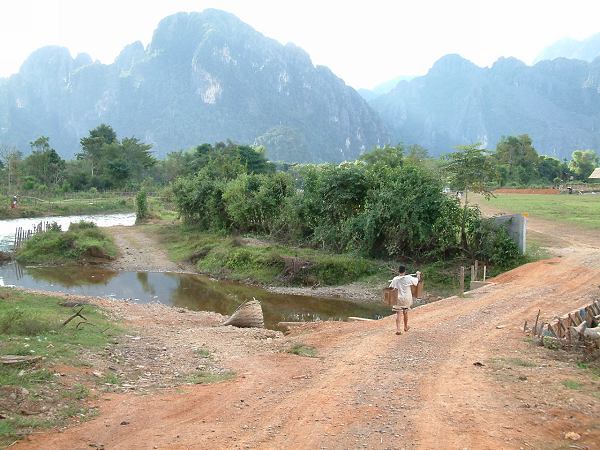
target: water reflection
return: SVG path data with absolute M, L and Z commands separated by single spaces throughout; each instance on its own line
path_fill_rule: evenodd
M 77 287 L 81 287 L 91 285 L 98 285 L 107 286 L 112 278 L 118 275 L 118 272 L 113 271 L 100 268 L 90 267 L 83 271 L 62 267 L 39 267 L 35 268 L 31 267 L 26 269 L 27 275 L 32 274 L 36 280 L 44 281 L 64 287 L 68 288 Z M 25 274 L 22 266 L 17 264 L 13 264 L 18 275 L 18 280 L 24 279 Z
M 275 294 L 256 287 L 214 280 L 199 275 L 189 274 L 146 272 L 118 272 L 91 267 L 31 267 L 23 268 L 17 264 L 12 263 L 0 267 L 0 283 L 50 291 L 62 291 L 82 295 L 101 296 L 135 300 L 142 303 L 155 302 L 197 310 L 213 311 L 222 314 L 231 314 L 242 302 L 255 298 L 261 301 L 265 317 L 266 326 L 273 329 L 279 321 L 343 320 L 350 316 L 377 318 L 386 313 L 388 308 L 378 305 L 358 305 L 349 301 L 325 299 L 312 297 Z

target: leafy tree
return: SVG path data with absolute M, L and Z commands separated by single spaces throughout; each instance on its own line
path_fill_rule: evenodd
M 341 251 L 343 244 L 340 238 L 344 221 L 363 209 L 369 186 L 368 176 L 363 164 L 353 163 L 344 163 L 337 166 L 332 164 L 322 165 L 307 165 L 299 172 L 302 179 L 303 196 L 302 201 L 302 220 L 311 233 L 311 239 L 323 246 Z
M 7 194 L 12 194 L 16 184 L 18 184 L 20 171 L 21 171 L 22 159 L 22 153 L 16 149 L 10 146 L 0 145 L 0 161 L 2 164 L 1 170 L 4 176 L 1 178 L 7 182 Z
M 414 163 L 420 163 L 424 161 L 429 158 L 428 150 L 425 148 L 417 144 L 412 144 L 407 148 L 406 158 L 410 161 Z
M 64 175 L 65 162 L 50 145 L 48 136 L 43 136 L 30 143 L 33 152 L 24 160 L 26 174 L 36 180 L 39 184 L 47 186 L 57 185 L 62 179 Z
M 122 187 L 128 185 L 139 185 L 149 174 L 151 169 L 157 162 L 151 151 L 152 146 L 144 143 L 134 137 L 127 137 L 120 141 L 112 128 L 108 125 L 102 124 L 89 132 L 89 136 L 81 138 L 81 152 L 77 154 L 77 159 L 86 163 L 79 168 L 88 167 L 90 175 L 89 183 L 98 188 Z
M 486 197 L 490 195 L 487 185 L 494 177 L 494 167 L 488 154 L 487 150 L 480 148 L 481 144 L 478 143 L 469 145 L 456 147 L 457 151 L 451 153 L 445 156 L 447 162 L 444 166 L 450 184 L 453 188 L 464 192 L 464 206 L 460 233 L 462 246 L 467 251 L 468 245 L 466 233 L 466 225 L 468 214 L 468 195 L 469 191 L 484 194 Z
M 110 125 L 102 124 L 89 131 L 89 136 L 85 137 L 80 140 L 81 148 L 81 152 L 77 154 L 77 159 L 84 159 L 90 161 L 91 175 L 94 178 L 95 171 L 104 155 L 104 146 L 118 142 L 116 133 Z
M 173 190 L 175 201 L 177 208 L 185 222 L 196 225 L 203 229 L 221 230 L 229 228 L 229 221 L 222 196 L 225 189 L 226 182 L 211 175 L 208 171 L 203 170 L 194 176 L 178 178 L 173 184 Z
M 125 162 L 127 167 L 127 171 L 131 180 L 136 183 L 142 182 L 148 170 L 155 165 L 157 161 L 151 151 L 153 145 L 141 143 L 139 139 L 132 137 L 122 139 L 121 146 L 122 158 Z
M 372 165 L 392 167 L 399 167 L 403 164 L 404 158 L 404 150 L 401 144 L 394 146 L 386 146 L 379 148 L 373 150 L 360 156 L 360 160 Z
M 239 231 L 245 232 L 250 231 L 261 233 L 273 233 L 277 225 L 287 198 L 294 193 L 294 186 L 292 178 L 288 174 L 280 173 L 266 175 L 242 174 L 228 183 L 223 194 L 223 198 L 226 210 L 233 227 Z
M 570 174 L 567 164 L 555 158 L 546 156 L 544 155 L 540 155 L 538 164 L 538 168 L 539 176 L 544 180 L 549 181 L 554 183 L 556 179 L 561 180 L 566 180 Z
M 533 146 L 531 138 L 526 135 L 503 137 L 497 145 L 495 155 L 495 157 L 499 164 L 507 166 L 507 179 L 514 180 L 521 184 L 526 184 L 536 179 L 538 174 L 537 169 L 537 165 L 539 160 L 537 152 Z
M 442 185 L 440 179 L 424 167 L 410 166 L 382 169 L 371 174 L 371 184 L 362 210 L 348 219 L 344 224 L 341 235 L 347 241 L 346 250 L 357 249 L 370 256 L 391 256 L 417 258 L 435 254 L 440 256 L 457 248 L 458 225 L 460 221 L 460 209 L 456 203 L 442 193 Z
M 224 177 L 231 180 L 241 173 L 257 174 L 264 173 L 273 173 L 276 167 L 266 159 L 265 152 L 263 147 L 254 147 L 239 145 L 229 142 L 226 143 L 220 142 L 214 145 L 204 144 L 196 147 L 193 159 L 191 164 L 194 172 L 198 171 L 205 167 L 210 166 L 212 170 L 216 172 L 216 176 Z
M 572 153 L 572 158 L 569 164 L 569 168 L 578 179 L 583 180 L 588 178 L 596 167 L 600 166 L 600 159 L 594 150 L 577 150 Z

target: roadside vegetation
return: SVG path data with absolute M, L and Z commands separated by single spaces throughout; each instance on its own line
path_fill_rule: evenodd
M 361 257 L 350 254 L 338 254 L 323 250 L 305 247 L 297 247 L 247 235 L 232 235 L 200 230 L 196 226 L 181 224 L 144 225 L 148 232 L 158 235 L 173 261 L 192 263 L 196 271 L 215 277 L 269 286 L 278 285 L 301 286 L 332 286 L 355 282 L 376 288 L 381 287 L 396 274 L 398 265 L 396 261 Z M 409 267 L 409 271 L 421 270 L 425 278 L 428 292 L 434 295 L 446 296 L 455 293 L 459 286 L 458 281 L 459 266 L 470 262 L 466 259 L 456 259 L 451 261 L 413 262 Z M 488 271 L 489 277 L 499 273 L 501 269 L 497 269 Z
M 106 317 L 101 310 L 86 304 L 82 313 L 88 321 L 87 326 L 79 326 L 80 319 L 73 320 L 63 326 L 64 321 L 74 313 L 74 308 L 60 306 L 64 299 L 0 288 L 0 359 L 13 355 L 39 358 L 32 361 L 12 364 L 0 364 L 0 413 L 3 417 L 0 421 L 0 447 L 6 446 L 25 435 L 36 430 L 64 425 L 72 421 L 80 421 L 94 416 L 97 412 L 88 402 L 96 397 L 97 380 L 91 375 L 82 371 L 76 382 L 72 376 L 60 376 L 64 366 L 85 367 L 89 362 L 85 356 L 90 352 L 98 352 L 115 336 L 121 333 L 119 325 Z
M 443 182 L 435 171 L 419 161 L 406 157 L 402 148 L 388 147 L 373 151 L 357 161 L 343 164 L 300 165 L 277 171 L 261 154 L 232 144 L 227 147 L 200 146 L 190 166 L 192 174 L 175 180 L 172 193 L 179 213 L 188 227 L 178 240 L 181 248 L 194 248 L 195 254 L 189 256 L 202 269 L 212 272 L 219 267 L 226 269 L 241 269 L 245 266 L 258 267 L 265 273 L 257 278 L 271 278 L 286 266 L 286 258 L 319 255 L 311 268 L 314 273 L 328 257 L 315 251 L 336 255 L 336 264 L 347 264 L 334 277 L 322 279 L 327 284 L 352 281 L 376 272 L 366 260 L 397 261 L 420 265 L 442 261 L 478 260 L 498 269 L 510 268 L 522 261 L 517 248 L 504 229 L 481 217 L 477 208 L 462 205 L 453 197 L 443 193 Z M 247 235 L 258 236 L 272 243 L 268 246 L 236 247 L 232 240 L 227 250 L 210 242 L 192 242 L 194 230 L 224 236 Z M 284 247 L 295 247 L 293 254 L 286 254 Z M 471 183 L 461 188 L 477 189 L 475 184 Z M 481 173 L 475 176 L 481 183 Z M 458 184 L 464 180 L 457 176 Z
M 111 237 L 93 223 L 82 221 L 78 223 L 71 223 L 68 230 L 64 232 L 55 224 L 46 232 L 37 234 L 28 240 L 24 244 L 17 252 L 16 258 L 20 262 L 30 264 L 56 264 L 79 263 L 94 259 L 113 259 L 117 254 L 117 249 Z
M 354 161 L 340 164 L 293 164 L 269 162 L 264 148 L 227 143 L 203 144 L 194 148 L 170 153 L 163 161 L 153 157 L 151 146 L 135 138 L 119 137 L 109 125 L 101 124 L 82 139 L 75 160 L 64 161 L 44 135 L 31 142 L 31 153 L 26 157 L 16 149 L 3 149 L 0 159 L 5 208 L 0 208 L 0 217 L 34 216 L 135 211 L 139 224 L 167 218 L 171 223 L 163 231 L 174 259 L 192 261 L 201 272 L 254 282 L 299 285 L 327 285 L 369 280 L 379 282 L 390 277 L 391 268 L 401 262 L 421 269 L 434 268 L 429 283 L 452 284 L 459 265 L 470 265 L 475 259 L 487 265 L 490 275 L 513 267 L 525 261 L 504 230 L 482 217 L 476 206 L 468 202 L 468 193 L 486 193 L 497 186 L 558 185 L 573 179 L 583 181 L 600 161 L 592 150 L 575 150 L 570 161 L 560 161 L 537 153 L 528 135 L 503 137 L 493 152 L 476 144 L 460 147 L 445 157 L 431 158 L 425 149 L 417 145 L 378 148 Z M 32 240 L 19 254 L 21 261 L 30 263 L 67 262 L 93 257 L 114 257 L 114 246 L 97 230 L 88 230 L 78 236 L 70 231 L 62 235 L 55 233 Z M 592 223 L 596 209 L 590 206 L 581 222 Z M 14 193 L 20 193 L 17 209 L 8 207 Z M 466 194 L 462 203 L 451 193 L 459 191 Z M 247 238 L 255 239 L 268 245 L 248 245 Z M 130 197 L 115 193 L 119 190 L 131 193 Z

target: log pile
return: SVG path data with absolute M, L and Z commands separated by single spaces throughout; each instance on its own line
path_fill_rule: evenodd
M 555 317 L 551 322 L 539 322 L 540 312 L 539 310 L 532 328 L 528 328 L 528 323 L 526 320 L 524 326 L 524 331 L 544 344 L 544 339 L 550 339 L 556 341 L 557 346 L 566 347 L 581 344 L 585 346 L 597 349 L 600 348 L 600 301 L 596 300 L 588 305 L 570 312 L 560 317 Z

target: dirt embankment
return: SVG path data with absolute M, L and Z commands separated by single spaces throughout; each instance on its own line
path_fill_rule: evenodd
M 105 448 L 110 449 L 299 448 L 569 448 L 597 448 L 600 437 L 600 382 L 586 369 L 578 368 L 570 354 L 534 346 L 526 340 L 521 330 L 525 319 L 532 320 L 540 308 L 542 321 L 572 310 L 600 296 L 600 236 L 582 235 L 571 229 L 571 235 L 562 235 L 562 257 L 523 266 L 496 278 L 497 284 L 483 288 L 464 298 L 449 298 L 411 311 L 411 331 L 398 337 L 394 333 L 393 317 L 366 323 L 327 323 L 303 326 L 284 338 L 239 335 L 239 341 L 223 331 L 212 334 L 215 355 L 222 367 L 237 371 L 235 380 L 206 386 L 190 386 L 156 391 L 146 395 L 118 393 L 104 395 L 97 418 L 61 433 L 52 432 L 33 436 L 14 447 L 21 449 Z M 136 305 L 119 312 L 128 319 L 131 334 L 143 340 L 157 332 L 173 356 L 170 365 L 187 365 L 191 356 L 185 345 L 199 346 L 205 338 L 203 329 L 184 313 L 146 310 Z M 280 352 L 293 342 L 316 346 L 318 358 L 307 358 Z M 241 348 L 228 354 L 228 348 Z

